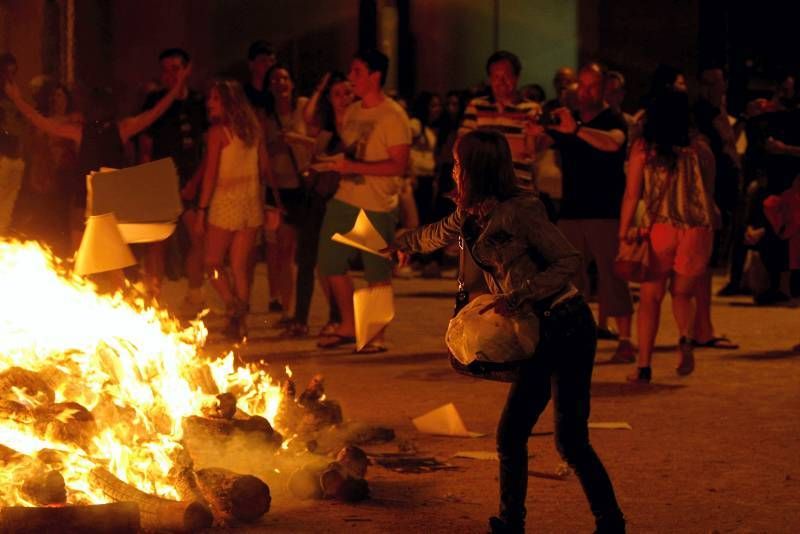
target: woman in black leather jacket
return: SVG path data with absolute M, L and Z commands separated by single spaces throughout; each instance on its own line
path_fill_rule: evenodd
M 461 236 L 477 264 L 482 268 L 491 292 L 502 297 L 494 302 L 495 312 L 508 315 L 527 307 L 538 315 L 540 322 L 540 340 L 534 356 L 523 364 L 510 388 L 497 430 L 497 444 L 500 462 L 500 516 L 490 518 L 491 532 L 524 532 L 527 479 L 527 441 L 532 429 L 551 397 L 554 403 L 556 447 L 579 478 L 596 520 L 597 532 L 620 533 L 625 531 L 625 521 L 616 500 L 611 482 L 602 464 L 589 443 L 588 430 L 591 379 L 596 347 L 596 328 L 591 311 L 570 281 L 580 263 L 580 255 L 548 219 L 544 206 L 537 198 L 520 190 L 516 184 L 509 147 L 503 135 L 490 131 L 473 131 L 460 138 L 454 148 L 454 179 L 456 183 L 457 212 L 440 221 L 400 236 L 393 246 L 402 262 L 410 252 L 430 252 L 446 245 Z

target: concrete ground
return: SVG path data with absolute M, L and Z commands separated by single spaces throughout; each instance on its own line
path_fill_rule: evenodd
M 800 463 L 797 445 L 800 434 L 800 354 L 789 351 L 800 339 L 800 309 L 784 307 L 754 307 L 748 298 L 714 299 L 713 316 L 717 332 L 726 334 L 741 345 L 739 350 L 698 349 L 696 371 L 686 378 L 675 375 L 677 334 L 667 298 L 664 305 L 651 386 L 630 385 L 624 379 L 634 365 L 597 365 L 594 372 L 591 422 L 628 422 L 633 430 L 591 430 L 591 440 L 612 478 L 631 532 L 695 533 L 791 533 L 800 531 Z M 320 351 L 313 338 L 285 341 L 267 325 L 278 317 L 258 312 L 266 309 L 266 285 L 263 265 L 258 265 L 248 343 L 237 350 L 247 359 L 264 359 L 279 376 L 289 364 L 301 386 L 316 372 L 325 375 L 327 396 L 342 403 L 345 418 L 394 428 L 397 435 L 395 443 L 369 448 L 370 452 L 396 452 L 401 448 L 449 464 L 453 469 L 407 475 L 373 465 L 367 475 L 372 499 L 355 505 L 327 501 L 299 502 L 289 498 L 281 488 L 275 488 L 272 509 L 250 532 L 436 532 L 485 533 L 488 517 L 497 511 L 497 461 L 452 458 L 459 451 L 494 451 L 494 431 L 508 385 L 462 377 L 448 368 L 443 337 L 452 308 L 455 280 L 395 279 L 396 317 L 388 332 L 389 352 L 377 355 L 354 355 L 350 349 Z M 568 533 L 593 531 L 592 517 L 575 475 L 559 480 L 530 476 L 528 502 L 528 532 Z M 455 403 L 468 429 L 487 434 L 478 438 L 437 437 L 416 432 L 410 419 L 449 402 Z M 532 470 L 554 474 L 560 463 L 552 442 L 552 412 L 549 406 L 536 426 L 529 444 Z M 206 350 L 221 353 L 229 348 L 218 336 L 222 321 L 211 316 L 207 322 L 212 335 Z M 324 323 L 325 307 L 317 290 L 312 313 L 312 333 Z M 184 287 L 178 282 L 166 284 L 164 302 L 177 306 Z M 600 341 L 597 360 L 605 360 L 614 352 L 615 342 Z M 715 289 L 724 281 L 715 278 Z

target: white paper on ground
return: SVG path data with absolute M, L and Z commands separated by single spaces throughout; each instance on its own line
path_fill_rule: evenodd
M 498 456 L 497 452 L 493 451 L 459 451 L 454 454 L 452 458 L 460 458 L 480 460 L 498 460 Z M 529 452 L 528 457 L 532 459 L 535 455 Z
M 449 403 L 413 419 L 412 422 L 417 430 L 424 433 L 446 436 L 463 437 L 482 437 L 486 435 L 481 433 L 468 431 L 456 408 L 453 403 Z
M 337 232 L 330 238 L 334 241 L 381 257 L 388 258 L 388 255 L 378 252 L 388 246 L 384 239 L 372 224 L 362 208 L 357 217 L 354 227 L 347 233 L 343 235 Z
M 383 328 L 391 322 L 394 317 L 393 295 L 392 286 L 387 285 L 363 288 L 355 291 L 353 297 L 355 317 L 356 349 L 360 350 L 379 334 Z
M 453 458 L 463 458 L 481 460 L 498 460 L 498 456 L 496 452 L 492 451 L 459 451 L 454 454 Z
M 588 428 L 593 429 L 616 429 L 633 430 L 630 424 L 626 422 L 588 422 Z

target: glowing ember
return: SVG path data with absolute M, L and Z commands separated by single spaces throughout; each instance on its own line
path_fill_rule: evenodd
M 142 301 L 126 302 L 122 295 L 99 296 L 94 285 L 80 278 L 64 275 L 57 259 L 34 243 L 0 242 L 0 406 L 0 444 L 25 456 L 0 459 L 0 506 L 32 504 L 17 490 L 21 483 L 17 471 L 47 455 L 47 465 L 53 467 L 53 456 L 66 483 L 68 502 L 107 502 L 106 498 L 87 484 L 89 470 L 100 465 L 143 491 L 165 497 L 178 498 L 169 476 L 181 447 L 181 419 L 198 413 L 216 403 L 216 393 L 231 392 L 238 398 L 238 407 L 251 415 L 260 415 L 272 422 L 281 400 L 280 387 L 262 369 L 235 367 L 233 353 L 213 362 L 198 354 L 208 334 L 200 320 L 185 329 L 164 311 L 145 306 Z

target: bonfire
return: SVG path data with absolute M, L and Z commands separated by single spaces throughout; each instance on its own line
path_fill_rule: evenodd
M 297 438 L 310 421 L 332 425 L 343 422 L 338 404 L 325 400 L 320 376 L 296 399 L 290 369 L 281 370 L 286 379 L 274 380 L 265 364 L 236 365 L 233 352 L 215 359 L 202 354 L 208 333 L 201 319 L 184 324 L 141 299 L 99 293 L 91 281 L 69 274 L 60 260 L 33 242 L 0 241 L 0 496 L 0 530 L 29 529 L 32 520 L 57 525 L 66 520 L 89 525 L 111 520 L 118 531 L 145 529 L 189 531 L 232 520 L 254 521 L 270 508 L 269 486 L 260 478 L 215 467 L 196 468 L 197 457 L 225 454 L 219 447 L 234 446 L 230 438 L 238 433 L 256 439 L 271 459 L 259 467 L 280 475 L 280 453 L 291 453 L 293 440 L 301 441 L 304 452 L 313 440 Z M 345 468 L 341 480 L 349 478 Z

